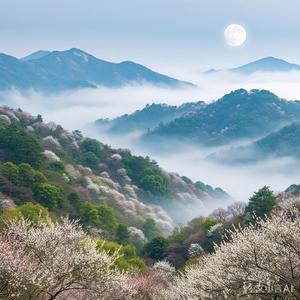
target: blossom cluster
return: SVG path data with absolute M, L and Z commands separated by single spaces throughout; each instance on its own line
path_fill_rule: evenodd
M 128 283 L 127 274 L 116 269 L 114 265 L 118 255 L 112 256 L 103 251 L 97 251 L 96 246 L 96 241 L 87 236 L 78 224 L 65 219 L 60 222 L 44 222 L 34 225 L 23 219 L 17 222 L 11 222 L 1 231 L 0 240 L 0 298 L 12 299 L 125 299 L 131 292 Z

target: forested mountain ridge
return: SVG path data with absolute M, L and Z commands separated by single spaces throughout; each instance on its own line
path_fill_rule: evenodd
M 125 133 L 138 132 L 145 133 L 149 130 L 153 129 L 160 124 L 165 124 L 177 118 L 187 114 L 193 114 L 202 109 L 207 105 L 202 101 L 196 102 L 186 103 L 179 106 L 173 106 L 165 104 L 147 104 L 142 110 L 138 110 L 131 114 L 125 114 L 119 117 L 112 119 L 100 119 L 96 120 L 94 124 L 90 124 L 97 130 L 105 130 L 112 134 L 121 134 Z
M 114 239 L 118 225 L 123 224 L 129 227 L 133 235 L 138 233 L 146 239 L 143 230 L 149 219 L 153 220 L 159 230 L 163 233 L 167 233 L 171 231 L 176 221 L 184 221 L 179 219 L 173 219 L 170 207 L 181 207 L 181 216 L 184 217 L 184 208 L 188 206 L 198 206 L 200 215 L 205 209 L 206 203 L 216 200 L 225 201 L 229 199 L 228 195 L 220 189 L 215 189 L 199 182 L 195 184 L 187 178 L 163 170 L 153 161 L 149 157 L 133 156 L 128 150 L 120 149 L 113 149 L 93 139 L 83 137 L 79 130 L 71 133 L 54 123 L 44 123 L 41 116 L 35 117 L 20 110 L 15 110 L 5 107 L 0 107 L 0 161 L 0 191 L 5 197 L 0 201 L 2 209 L 16 205 L 22 205 L 29 202 L 43 205 L 53 214 L 59 216 L 66 214 L 75 219 L 79 219 L 82 224 L 88 228 L 99 230 L 106 236 Z
M 297 120 L 300 118 L 300 101 L 287 101 L 266 90 L 253 90 L 249 91 L 241 89 L 230 93 L 218 100 L 209 104 L 203 109 L 194 114 L 185 115 L 174 120 L 166 124 L 162 124 L 158 127 L 144 135 L 143 142 L 151 142 L 160 141 L 166 138 L 175 140 L 183 140 L 209 146 L 225 144 L 234 141 L 260 137 Z

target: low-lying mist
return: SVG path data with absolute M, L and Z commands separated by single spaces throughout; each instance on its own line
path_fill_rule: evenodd
M 154 151 L 147 147 L 140 147 L 133 143 L 135 136 L 116 137 L 108 136 L 103 133 L 90 132 L 84 129 L 86 124 L 93 122 L 99 118 L 111 118 L 143 108 L 147 103 L 165 103 L 173 105 L 202 100 L 209 102 L 218 99 L 230 91 L 241 88 L 250 89 L 267 89 L 281 97 L 293 100 L 300 99 L 300 72 L 278 73 L 269 74 L 265 73 L 242 76 L 236 74 L 223 72 L 207 75 L 199 74 L 188 76 L 184 79 L 194 82 L 199 87 L 186 89 L 170 89 L 151 86 L 130 86 L 112 89 L 108 88 L 86 89 L 55 94 L 45 94 L 32 91 L 22 92 L 14 90 L 0 93 L 1 105 L 6 105 L 16 108 L 20 108 L 33 114 L 41 114 L 46 122 L 53 121 L 70 130 L 83 129 L 84 133 L 94 137 L 115 147 L 125 147 L 131 149 L 136 154 L 150 155 L 166 170 L 190 177 L 194 181 L 200 180 L 208 184 L 221 187 L 236 199 L 246 201 L 253 192 L 264 185 L 269 185 L 274 191 L 280 191 L 286 188 L 291 184 L 300 182 L 300 166 L 298 162 L 289 158 L 271 160 L 239 166 L 229 165 L 222 165 L 205 158 L 219 149 L 208 149 L 187 145 L 173 146 L 174 151 L 164 152 Z
M 136 135 L 132 134 L 128 136 L 112 136 L 104 133 L 88 130 L 86 133 L 90 136 L 101 139 L 114 147 L 119 147 L 131 149 L 134 154 L 149 155 L 159 163 L 159 165 L 170 172 L 174 172 L 188 177 L 194 181 L 201 181 L 215 187 L 220 187 L 232 196 L 237 201 L 247 201 L 254 192 L 265 185 L 269 186 L 276 192 L 280 192 L 284 190 L 291 184 L 300 182 L 300 161 L 292 158 L 274 158 L 257 162 L 244 164 L 222 164 L 206 158 L 211 154 L 223 150 L 230 149 L 232 145 L 215 148 L 208 148 L 197 145 L 189 144 L 180 144 L 167 141 L 168 147 L 160 152 L 161 147 L 156 148 L 152 145 L 148 147 L 136 143 Z M 244 140 L 241 144 L 248 143 Z M 224 202 L 224 207 L 228 204 Z

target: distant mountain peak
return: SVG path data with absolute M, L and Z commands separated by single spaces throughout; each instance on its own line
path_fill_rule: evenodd
M 241 74 L 244 75 L 250 75 L 257 72 L 283 72 L 296 71 L 300 71 L 300 65 L 295 64 L 279 58 L 277 58 L 273 56 L 268 56 L 262 58 L 243 65 L 238 67 L 222 70 L 211 69 L 203 73 L 206 74 L 212 74 L 225 71 L 228 71 Z
M 256 61 L 256 62 L 259 61 L 285 61 L 282 59 L 280 59 L 273 56 L 268 56 L 263 58 L 262 58 Z
M 147 84 L 177 88 L 188 87 L 195 87 L 192 83 L 179 80 L 154 71 L 140 64 L 130 61 L 126 61 L 119 63 L 115 63 L 99 59 L 80 49 L 76 48 L 72 48 L 64 51 L 47 51 L 43 50 L 35 52 L 21 59 L 5 55 L 0 55 L 2 67 L 0 70 L 0 90 L 10 89 L 12 87 L 24 89 L 32 88 L 37 90 L 58 91 L 70 89 L 89 88 L 98 86 L 117 87 L 128 85 L 140 85 Z
M 73 48 L 69 50 L 73 55 L 78 57 L 82 59 L 84 62 L 88 62 L 90 57 L 92 57 L 91 55 L 81 50 L 76 48 Z
M 269 56 L 249 63 L 236 68 L 229 69 L 229 72 L 230 71 L 242 74 L 251 74 L 257 72 L 286 72 L 296 70 L 300 71 L 300 65 L 290 63 L 282 59 L 277 58 L 272 56 Z
M 42 58 L 42 57 L 46 56 L 51 53 L 51 51 L 45 50 L 40 50 L 35 52 L 34 52 L 30 54 L 29 55 L 22 58 L 23 61 L 28 61 Z

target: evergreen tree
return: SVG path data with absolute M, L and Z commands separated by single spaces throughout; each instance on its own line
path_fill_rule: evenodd
M 276 198 L 271 190 L 266 186 L 263 187 L 256 192 L 254 194 L 249 200 L 248 204 L 246 207 L 245 212 L 253 216 L 254 214 L 258 217 L 263 217 L 271 212 L 275 206 L 276 206 L 277 202 Z

